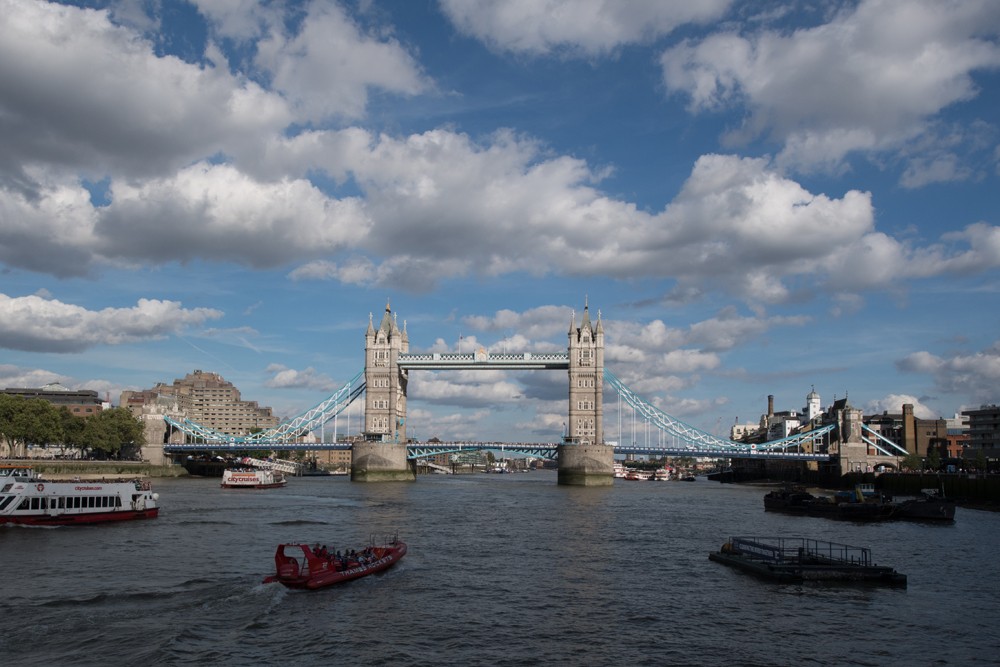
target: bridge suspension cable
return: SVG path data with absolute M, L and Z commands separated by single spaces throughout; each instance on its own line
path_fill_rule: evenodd
M 829 425 L 781 439 L 754 445 L 724 439 L 686 424 L 653 406 L 636 394 L 606 367 L 604 371 L 605 379 L 636 413 L 642 417 L 651 425 L 670 435 L 674 436 L 687 443 L 700 452 L 713 455 L 740 454 L 747 454 L 753 451 L 768 452 L 780 452 L 807 442 L 812 442 L 833 430 L 836 425 Z
M 354 376 L 344 387 L 314 407 L 293 418 L 280 423 L 274 427 L 260 432 L 242 436 L 235 436 L 199 424 L 188 419 L 176 420 L 168 416 L 163 416 L 166 422 L 191 437 L 210 443 L 220 443 L 229 444 L 246 443 L 251 444 L 287 440 L 315 430 L 341 413 L 366 389 L 363 370 Z

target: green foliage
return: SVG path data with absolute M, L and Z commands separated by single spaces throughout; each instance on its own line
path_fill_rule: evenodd
M 987 472 L 987 458 L 985 452 L 982 448 L 979 448 L 976 454 L 975 462 L 976 468 L 978 472 Z
M 939 470 L 941 466 L 942 457 L 937 447 L 931 447 L 927 459 L 928 468 L 933 471 Z
M 904 458 L 902 462 L 902 466 L 907 469 L 919 471 L 923 469 L 923 459 L 919 455 L 911 453 Z
M 62 425 L 63 435 L 62 443 L 65 448 L 82 450 L 84 447 L 82 443 L 82 436 L 85 425 L 85 419 L 72 414 L 67 407 L 63 406 L 59 408 L 60 421 Z
M 144 430 L 141 421 L 132 415 L 128 409 L 119 407 L 106 410 L 86 420 L 82 433 L 82 438 L 84 446 L 96 452 L 100 452 L 109 457 L 125 455 L 129 456 L 137 452 L 145 443 Z
M 71 448 L 90 449 L 108 456 L 123 453 L 132 454 L 145 444 L 143 424 L 125 408 L 114 408 L 100 412 L 88 418 L 74 416 L 66 407 L 57 407 L 43 399 L 26 399 L 22 397 L 0 394 L 0 434 L 4 438 L 12 456 L 25 455 L 27 446 L 32 445 L 38 446 L 61 445 Z
M 24 455 L 28 445 L 44 446 L 59 443 L 63 435 L 62 424 L 58 409 L 50 403 L 42 399 L 26 399 L 20 396 L 0 395 L 0 431 L 5 439 L 11 455 Z

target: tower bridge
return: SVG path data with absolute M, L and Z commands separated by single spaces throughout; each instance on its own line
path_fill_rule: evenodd
M 887 459 L 906 455 L 905 450 L 883 438 L 863 438 L 859 410 L 838 417 L 839 421 L 809 429 L 783 439 L 752 445 L 721 438 L 671 417 L 637 395 L 604 365 L 604 330 L 600 315 L 592 323 L 586 303 L 579 326 L 574 313 L 570 320 L 567 352 L 495 353 L 482 348 L 469 353 L 410 353 L 405 321 L 401 329 L 388 304 L 377 328 L 371 315 L 365 335 L 365 367 L 334 394 L 302 414 L 256 434 L 237 435 L 223 433 L 178 416 L 163 416 L 170 432 L 183 434 L 185 442 L 175 444 L 168 433 L 163 451 L 177 454 L 194 451 L 331 450 L 352 449 L 352 481 L 413 480 L 414 474 L 410 460 L 442 453 L 480 449 L 499 449 L 559 460 L 559 484 L 602 485 L 612 484 L 614 453 L 674 456 L 827 462 L 851 451 L 855 466 L 875 446 Z M 566 432 L 561 443 L 520 444 L 504 443 L 409 443 L 407 436 L 407 396 L 409 373 L 420 370 L 560 370 L 568 373 L 568 415 Z M 671 444 L 623 445 L 605 443 L 604 386 L 609 386 L 643 423 L 668 438 Z M 354 442 L 306 442 L 304 436 L 320 429 L 364 395 L 361 434 Z M 841 447 L 840 434 L 848 434 Z

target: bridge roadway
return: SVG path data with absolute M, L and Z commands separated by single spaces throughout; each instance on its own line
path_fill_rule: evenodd
M 678 447 L 627 445 L 615 445 L 615 454 L 624 454 L 702 458 L 748 458 L 774 460 L 817 461 L 829 461 L 832 457 L 828 454 L 782 451 L 778 450 L 752 449 L 747 447 L 728 449 L 717 447 L 696 448 L 692 446 Z M 424 458 L 440 454 L 488 450 L 520 454 L 555 460 L 558 444 L 549 443 L 465 442 L 413 443 L 408 446 L 408 459 Z M 343 442 L 323 443 L 304 443 L 263 442 L 259 443 L 192 443 L 186 444 L 172 443 L 163 445 L 166 453 L 214 452 L 281 451 L 346 451 L 351 449 L 352 444 Z

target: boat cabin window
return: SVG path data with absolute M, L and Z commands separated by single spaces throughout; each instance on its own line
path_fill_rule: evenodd
M 14 500 L 15 496 L 8 496 L 0 500 L 0 512 L 4 509 Z
M 24 498 L 20 504 L 17 509 L 20 510 L 26 510 L 30 509 L 30 499 L 28 498 Z

